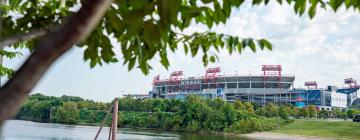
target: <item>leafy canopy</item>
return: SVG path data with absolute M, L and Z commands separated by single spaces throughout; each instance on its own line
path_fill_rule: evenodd
M 159 55 L 161 64 L 166 68 L 170 65 L 167 56 L 168 50 L 175 52 L 179 47 L 183 47 L 185 54 L 190 53 L 193 57 L 197 55 L 200 49 L 203 53 L 202 60 L 205 66 L 210 62 L 215 62 L 217 58 L 216 54 L 210 53 L 210 49 L 218 50 L 225 49 L 231 54 L 235 52 L 240 53 L 246 48 L 250 48 L 254 52 L 259 48 L 272 50 L 272 44 L 265 39 L 240 38 L 235 36 L 215 33 L 210 30 L 213 26 L 222 23 L 226 23 L 229 18 L 233 8 L 239 8 L 243 4 L 245 0 L 114 0 L 112 5 L 108 10 L 101 22 L 88 38 L 77 46 L 84 48 L 84 60 L 89 61 L 92 68 L 98 64 L 117 62 L 116 54 L 116 50 L 110 40 L 115 39 L 120 45 L 123 58 L 123 64 L 128 66 L 129 71 L 137 65 L 144 74 L 148 74 L 151 67 L 147 62 L 156 55 Z M 2 25 L 1 36 L 6 37 L 17 34 L 21 34 L 29 32 L 33 30 L 48 28 L 61 23 L 68 16 L 76 11 L 81 5 L 80 0 L 8 0 L 7 3 L 1 6 L 1 11 Z M 288 3 L 289 5 L 293 5 L 295 13 L 302 15 L 307 12 L 310 18 L 314 18 L 317 8 L 324 8 L 331 7 L 335 12 L 343 3 L 347 9 L 353 8 L 360 11 L 360 2 L 357 0 L 275 0 L 280 4 Z M 205 32 L 195 32 L 191 34 L 183 34 L 183 30 L 187 28 L 193 23 L 202 24 L 207 26 L 209 30 Z M 36 38 L 15 44 L 13 46 L 25 45 L 31 49 L 38 40 Z M 252 5 L 268 4 L 270 0 L 252 0 Z

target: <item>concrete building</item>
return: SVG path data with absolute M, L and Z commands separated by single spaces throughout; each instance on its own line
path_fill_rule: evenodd
M 309 105 L 314 105 L 321 109 L 346 108 L 360 102 L 360 96 L 358 92 L 359 87 L 352 78 L 349 82 L 346 78 L 344 83 L 349 84 L 349 88 L 344 88 L 338 89 L 334 86 L 330 86 L 326 89 L 318 89 L 316 81 L 306 82 L 305 85 L 309 89 L 297 89 L 292 87 L 296 77 L 292 75 L 283 75 L 281 65 L 262 65 L 262 75 L 219 75 L 221 68 L 211 68 L 206 71 L 204 76 L 196 77 L 183 77 L 183 71 L 176 71 L 172 73 L 168 79 L 160 79 L 159 75 L 154 78 L 152 91 L 149 92 L 150 97 L 165 98 L 169 99 L 173 98 L 178 99 L 183 99 L 189 95 L 197 95 L 206 98 L 213 99 L 219 97 L 229 102 L 233 102 L 239 100 L 246 102 L 254 102 L 260 105 L 264 105 L 268 103 L 281 104 L 292 104 L 299 107 L 305 107 Z

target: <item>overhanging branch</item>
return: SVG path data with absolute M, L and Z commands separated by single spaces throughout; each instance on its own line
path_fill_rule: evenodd
M 15 44 L 20 42 L 29 40 L 34 38 L 38 38 L 37 37 L 46 35 L 49 31 L 50 30 L 44 29 L 38 29 L 40 30 L 36 30 L 23 34 L 22 34 L 11 36 L 1 40 L 0 43 L 0 49 L 2 49 L 6 46 L 14 45 Z
M 112 0 L 84 0 L 79 11 L 72 16 L 57 28 L 53 28 L 45 37 L 40 40 L 32 54 L 15 74 L 0 90 L 0 124 L 13 116 L 22 105 L 27 98 L 28 94 L 43 76 L 52 64 L 62 55 L 71 48 L 74 44 L 87 37 L 87 36 L 96 26 L 96 25 L 101 19 L 110 5 Z

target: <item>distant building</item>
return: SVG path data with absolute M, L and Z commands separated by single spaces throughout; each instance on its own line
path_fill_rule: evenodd
M 239 100 L 246 102 L 254 102 L 260 105 L 264 105 L 268 103 L 281 104 L 292 104 L 299 107 L 305 107 L 309 105 L 314 105 L 321 109 L 342 108 L 346 108 L 350 106 L 354 103 L 360 102 L 360 97 L 357 92 L 359 88 L 354 80 L 349 82 L 351 83 L 349 88 L 336 89 L 334 86 L 329 86 L 328 89 L 318 89 L 315 81 L 306 82 L 305 84 L 309 89 L 296 89 L 292 88 L 295 78 L 295 76 L 282 75 L 282 69 L 281 65 L 263 65 L 262 70 L 263 74 L 254 76 L 250 74 L 248 75 L 218 75 L 221 71 L 220 67 L 215 68 L 211 68 L 207 70 L 204 76 L 198 77 L 183 77 L 183 71 L 176 71 L 172 73 L 168 79 L 160 79 L 159 75 L 154 78 L 152 91 L 149 92 L 149 97 L 172 99 L 170 98 L 183 99 L 189 95 L 197 95 L 206 98 L 212 99 L 219 97 L 229 102 L 233 102 Z

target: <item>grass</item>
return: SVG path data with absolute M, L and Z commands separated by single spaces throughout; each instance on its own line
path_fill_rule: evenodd
M 296 120 L 292 123 L 287 125 L 279 129 L 272 131 L 272 132 L 276 133 L 280 133 L 294 135 L 302 135 L 313 136 L 326 137 L 330 137 L 340 139 L 346 138 L 347 139 L 358 139 L 360 140 L 360 123 L 356 123 L 349 121 L 336 121 L 316 120 Z

